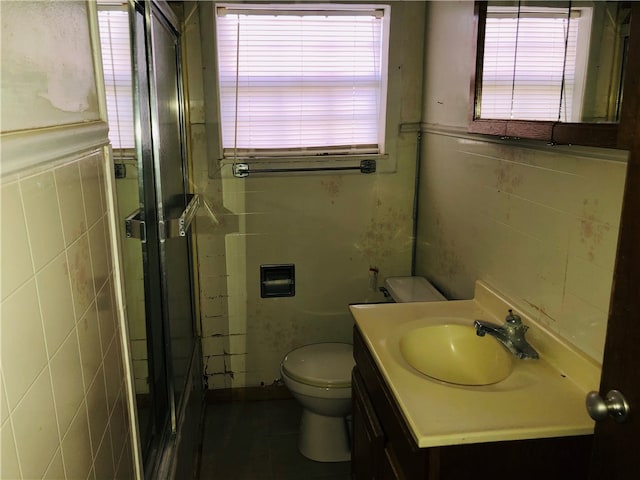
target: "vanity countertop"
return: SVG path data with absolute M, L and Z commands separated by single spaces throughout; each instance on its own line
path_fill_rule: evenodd
M 517 310 L 506 298 L 483 282 L 477 282 L 474 300 L 459 301 L 375 304 L 350 306 L 351 313 L 377 365 L 393 394 L 418 446 L 423 447 L 592 434 L 595 422 L 586 413 L 585 398 L 587 391 L 598 389 L 601 367 L 596 362 Z M 508 308 L 513 308 L 530 328 L 526 339 L 541 354 L 538 360 L 518 360 L 510 376 L 496 384 L 470 387 L 447 384 L 423 375 L 406 363 L 399 350 L 399 340 L 403 334 L 417 327 L 435 324 L 452 323 L 471 325 L 476 318 L 502 324 Z

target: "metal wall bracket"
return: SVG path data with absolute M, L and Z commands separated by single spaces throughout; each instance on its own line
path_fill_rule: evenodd
M 141 219 L 142 210 L 138 209 L 129 215 L 124 219 L 126 237 L 139 239 L 143 242 L 146 242 L 146 228 L 145 221 Z
M 159 235 L 161 239 L 174 238 L 183 237 L 187 235 L 188 231 L 200 205 L 200 197 L 196 194 L 187 194 L 188 203 L 181 215 L 177 218 L 165 220 L 164 222 L 159 222 Z M 125 227 L 126 237 L 139 239 L 143 242 L 146 242 L 146 226 L 145 221 L 141 219 L 142 210 L 138 209 L 125 218 Z
M 166 234 L 166 238 L 174 238 L 186 236 L 188 231 L 200 205 L 200 198 L 198 194 L 188 194 L 187 197 L 190 200 L 179 218 L 165 220 Z

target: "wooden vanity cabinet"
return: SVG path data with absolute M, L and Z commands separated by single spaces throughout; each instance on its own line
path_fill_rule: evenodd
M 357 327 L 354 327 L 354 357 L 356 365 L 353 371 L 352 386 L 353 408 L 352 417 L 352 479 L 357 480 L 465 480 L 472 478 L 498 480 L 547 480 L 586 479 L 592 435 L 458 445 L 426 448 L 418 447 L 390 390 L 375 363 Z

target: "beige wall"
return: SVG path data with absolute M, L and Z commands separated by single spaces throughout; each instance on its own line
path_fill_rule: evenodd
M 82 107 L 89 91 L 94 95 L 89 104 L 97 109 L 95 94 L 99 89 L 94 72 L 89 26 L 95 12 L 87 16 L 87 6 L 80 2 L 62 4 L 11 2 L 12 36 L 10 44 L 5 43 L 3 24 L 2 66 L 3 82 L 2 117 L 3 121 L 0 198 L 1 257 L 0 316 L 1 355 L 0 390 L 1 479 L 64 479 L 133 478 L 134 466 L 120 327 L 123 322 L 115 257 L 112 252 L 113 224 L 112 192 L 107 175 L 112 175 L 112 166 L 106 154 L 106 123 L 99 121 L 65 127 L 58 126 L 81 119 L 99 118 L 95 110 Z M 28 111 L 29 126 L 47 125 L 52 128 L 6 133 L 14 124 L 5 125 L 3 120 L 23 113 Z M 31 97 L 25 106 L 5 101 L 5 92 L 17 90 Z M 67 77 L 89 82 L 82 88 L 72 81 L 61 84 Z M 5 64 L 7 48 L 11 49 L 13 63 Z M 65 65 L 52 71 L 46 70 L 57 62 Z M 64 18 L 65 22 L 46 21 L 42 18 Z M 40 83 L 25 85 L 26 80 L 36 78 Z M 63 62 L 69 54 L 73 55 L 73 62 Z M 4 23 L 7 6 L 1 5 Z M 69 41 L 75 49 L 64 49 Z
M 412 213 L 417 145 L 417 132 L 399 133 L 402 124 L 417 124 L 420 120 L 424 4 L 417 2 L 392 2 L 387 129 L 387 148 L 395 173 L 326 175 L 279 175 L 237 179 L 232 177 L 230 164 L 220 163 L 215 86 L 212 78 L 214 47 L 213 19 L 210 5 L 201 3 L 199 9 L 204 77 L 200 77 L 199 49 L 187 47 L 189 63 L 191 120 L 195 189 L 203 195 L 206 205 L 197 222 L 204 361 L 209 388 L 237 387 L 269 384 L 279 377 L 279 364 L 285 354 L 295 347 L 319 341 L 351 342 L 352 320 L 347 308 L 348 303 L 380 301 L 384 299 L 378 291 L 369 289 L 369 268 L 374 265 L 380 269 L 380 277 L 409 274 L 411 269 Z M 293 263 L 296 268 L 296 297 L 261 299 L 259 291 L 259 270 L 260 264 Z M 195 30 L 198 26 L 196 19 L 187 28 Z
M 22 171 L 18 178 L 2 178 L 2 297 L 1 310 L 2 356 L 2 478 L 60 478 L 88 478 L 91 471 L 99 478 L 112 478 L 117 471 L 125 478 L 132 474 L 131 446 L 126 405 L 120 341 L 116 311 L 113 265 L 109 252 L 110 246 L 104 179 L 105 158 L 99 150 L 79 158 L 61 162 L 35 171 Z
M 99 120 L 100 116 L 98 96 L 95 80 L 91 46 L 90 42 L 77 42 L 78 37 L 89 39 L 88 5 L 81 2 L 65 2 L 59 3 L 33 2 L 3 2 L 1 6 L 2 18 L 1 40 L 2 76 L 1 92 L 3 105 L 1 118 L 3 132 Z M 53 29 L 49 28 L 29 28 L 29 38 L 25 41 L 25 24 L 46 26 L 64 24 L 70 28 Z M 48 47 L 54 45 L 56 49 L 54 56 Z
M 547 325 L 600 362 L 602 356 L 617 239 L 627 152 L 577 147 L 550 147 L 540 142 L 508 141 L 466 134 L 472 44 L 473 2 L 434 2 L 427 5 L 422 163 L 420 172 L 417 272 L 432 280 L 448 297 L 459 299 L 472 297 L 474 280 L 484 280 L 515 299 L 521 309 Z

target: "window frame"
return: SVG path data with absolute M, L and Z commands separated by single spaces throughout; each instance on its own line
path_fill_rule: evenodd
M 566 8 L 549 6 L 524 6 L 506 5 L 496 5 L 493 11 L 487 13 L 485 33 L 488 39 L 489 23 L 490 18 L 495 37 L 491 45 L 497 45 L 488 60 L 486 50 L 483 59 L 482 87 L 478 93 L 481 97 L 478 107 L 478 118 L 486 119 L 507 120 L 511 115 L 519 119 L 537 121 L 557 121 L 567 122 L 570 117 L 581 117 L 586 75 L 586 58 L 588 53 L 591 27 L 592 8 L 587 6 L 571 6 L 571 19 L 579 19 L 576 28 L 571 28 L 567 39 L 566 23 L 567 17 Z M 548 55 L 554 54 L 554 62 L 545 56 L 543 68 L 539 60 L 539 52 L 555 39 L 554 47 L 560 44 L 560 37 L 564 32 L 565 38 L 561 43 L 567 47 L 563 49 L 551 48 Z M 514 54 L 517 43 L 517 60 L 515 65 L 499 61 L 502 53 Z M 536 109 L 537 99 L 541 97 L 557 97 L 557 105 L 553 106 L 552 102 L 544 103 L 544 110 Z M 555 36 L 531 37 L 542 28 L 554 30 Z M 547 82 L 551 73 L 559 80 L 553 84 Z M 504 48 L 502 40 L 505 34 L 508 38 Z M 507 87 L 506 78 L 512 85 Z M 522 34 L 523 27 L 528 34 Z M 485 37 L 485 49 L 488 41 Z
M 628 148 L 628 139 L 637 122 L 633 113 L 640 104 L 640 2 L 631 2 L 631 21 L 629 30 L 628 55 L 624 75 L 620 119 L 618 123 L 571 123 L 548 121 L 504 120 L 482 119 L 476 118 L 477 106 L 477 93 L 482 76 L 482 62 L 484 51 L 484 28 L 487 10 L 487 1 L 476 1 L 474 13 L 474 36 L 477 40 L 473 54 L 474 63 L 470 78 L 470 89 L 468 121 L 468 132 L 509 138 L 520 138 L 545 141 L 551 144 L 563 144 L 622 149 Z
M 258 160 L 276 162 L 294 162 L 300 164 L 313 165 L 318 163 L 332 165 L 344 160 L 365 159 L 387 159 L 388 155 L 385 150 L 386 146 L 388 103 L 390 24 L 391 8 L 388 4 L 329 4 L 325 3 L 303 4 L 247 4 L 223 2 L 214 4 L 214 22 L 216 22 L 216 45 L 218 41 L 217 22 L 217 11 L 219 7 L 228 8 L 233 11 L 254 9 L 262 11 L 317 12 L 334 11 L 346 12 L 383 10 L 382 21 L 381 47 L 380 107 L 377 119 L 377 144 L 346 146 L 325 146 L 316 147 L 253 149 L 229 147 L 223 147 L 221 96 L 221 82 L 218 64 L 218 51 L 216 47 L 215 52 L 216 57 L 215 74 L 216 81 L 215 90 L 218 108 L 220 162 L 234 162 L 238 160 Z

